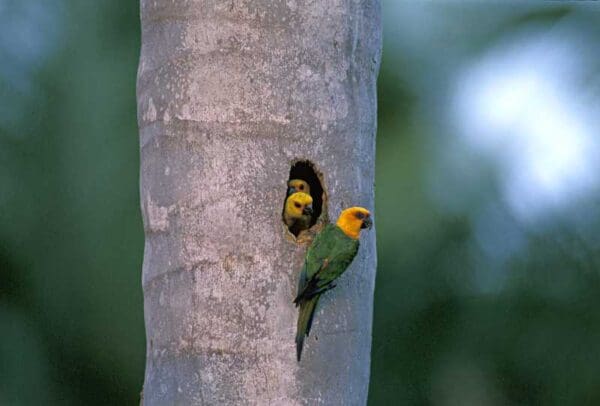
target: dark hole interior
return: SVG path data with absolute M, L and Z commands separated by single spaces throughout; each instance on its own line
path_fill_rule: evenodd
M 313 199 L 313 215 L 310 226 L 313 226 L 317 221 L 321 215 L 323 208 L 324 191 L 320 180 L 311 162 L 309 161 L 298 161 L 291 166 L 289 180 L 296 179 L 301 179 L 307 182 L 310 188 L 310 194 Z

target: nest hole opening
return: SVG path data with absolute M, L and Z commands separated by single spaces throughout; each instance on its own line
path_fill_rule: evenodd
M 300 179 L 305 181 L 310 187 L 310 194 L 313 200 L 312 206 L 313 208 L 313 215 L 311 219 L 309 228 L 315 225 L 321 217 L 322 213 L 326 213 L 327 197 L 322 182 L 322 175 L 315 167 L 313 163 L 308 160 L 300 160 L 294 162 L 291 167 L 288 181 L 295 179 Z M 300 231 L 288 228 L 292 234 L 293 234 L 297 237 Z

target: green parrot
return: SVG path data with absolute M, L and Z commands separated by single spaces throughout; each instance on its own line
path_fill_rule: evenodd
M 361 229 L 369 228 L 373 225 L 369 211 L 361 207 L 352 207 L 342 211 L 335 225 L 328 223 L 314 239 L 306 254 L 304 265 L 300 275 L 297 297 L 293 301 L 299 308 L 296 339 L 297 360 L 300 361 L 305 337 L 309 334 L 317 304 L 320 297 L 326 291 L 335 287 L 334 281 L 343 274 L 355 257 L 359 248 L 359 238 Z
M 284 221 L 290 231 L 296 236 L 302 231 L 308 229 L 310 225 L 313 213 L 312 202 L 313 204 L 313 199 L 309 194 L 301 192 L 297 192 L 288 196 L 285 202 L 283 215 Z
M 310 188 L 309 184 L 305 181 L 301 179 L 292 179 L 288 181 L 288 190 L 287 194 L 288 196 L 292 194 L 297 192 L 301 192 L 306 193 L 310 195 Z

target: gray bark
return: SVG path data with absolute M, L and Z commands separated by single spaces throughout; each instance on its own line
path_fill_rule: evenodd
M 343 207 L 359 205 L 374 209 L 374 166 L 376 119 L 376 78 L 379 66 L 381 41 L 379 1 L 169 1 L 141 0 L 142 46 L 138 77 L 138 117 L 141 141 L 141 198 L 146 237 L 143 270 L 144 307 L 147 338 L 147 360 L 143 393 L 145 405 L 188 404 L 360 405 L 366 403 L 369 379 L 373 291 L 376 264 L 375 231 L 363 233 L 359 255 L 335 288 L 323 297 L 301 363 L 296 363 L 294 341 L 297 311 L 292 303 L 306 246 L 295 242 L 283 225 L 281 214 L 291 162 L 296 158 L 310 159 L 323 174 L 330 219 L 335 219 Z

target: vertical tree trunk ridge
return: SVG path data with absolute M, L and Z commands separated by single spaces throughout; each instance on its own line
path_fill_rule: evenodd
M 374 230 L 362 234 L 360 253 L 334 289 L 323 296 L 300 364 L 296 361 L 294 337 L 298 312 L 292 303 L 306 247 L 292 241 L 283 224 L 281 214 L 291 162 L 296 158 L 309 159 L 323 175 L 330 219 L 335 219 L 343 207 L 360 205 L 374 210 L 374 167 L 376 120 L 376 85 L 381 43 L 379 1 L 239 1 L 141 0 L 142 44 L 138 76 L 138 118 L 141 142 L 141 197 L 146 237 L 143 270 L 144 307 L 147 338 L 147 359 L 143 396 L 145 405 L 214 405 L 237 404 L 262 405 L 361 405 L 367 402 L 370 362 L 372 311 L 376 257 Z

